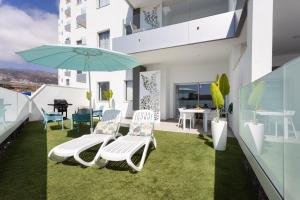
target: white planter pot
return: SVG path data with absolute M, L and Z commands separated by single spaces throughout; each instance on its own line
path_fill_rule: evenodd
M 255 124 L 252 122 L 247 123 L 248 126 L 254 143 L 254 144 L 258 154 L 261 154 L 263 148 L 264 134 L 264 124 L 259 123 Z
M 215 150 L 223 151 L 226 149 L 227 137 L 227 121 L 225 120 L 220 119 L 218 123 L 215 119 L 213 121 L 212 119 L 211 125 L 212 135 L 214 147 Z

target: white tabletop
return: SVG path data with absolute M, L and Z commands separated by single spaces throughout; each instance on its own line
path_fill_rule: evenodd
M 204 109 L 200 108 L 202 109 L 198 109 L 192 108 L 194 109 L 185 109 L 181 110 L 181 112 L 186 113 L 210 113 L 211 111 L 211 109 Z

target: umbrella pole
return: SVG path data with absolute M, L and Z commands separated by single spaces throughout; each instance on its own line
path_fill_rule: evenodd
M 93 115 L 92 111 L 93 113 L 92 104 L 91 85 L 91 78 L 90 71 L 88 71 L 89 81 L 89 91 L 90 97 L 89 101 L 90 115 L 90 133 L 93 133 Z

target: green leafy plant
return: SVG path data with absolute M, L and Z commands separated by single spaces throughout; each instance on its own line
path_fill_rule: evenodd
M 252 91 L 248 100 L 248 103 L 254 111 L 253 114 L 253 123 L 256 124 L 257 124 L 256 115 L 256 113 L 260 104 L 265 88 L 265 82 L 263 81 L 259 81 L 253 85 Z
M 113 95 L 113 91 L 110 89 L 103 92 L 103 94 L 105 99 L 109 101 L 109 107 L 111 107 L 110 102 L 111 98 L 112 100 Z
M 91 100 L 92 93 L 88 91 L 87 90 L 86 95 L 87 100 Z
M 230 86 L 229 81 L 226 74 L 222 74 L 220 78 L 218 74 L 216 80 L 216 81 L 212 83 L 211 84 L 211 93 L 214 106 L 215 105 L 217 111 L 217 115 L 216 119 L 218 123 L 219 122 L 220 116 L 220 108 L 221 110 L 224 106 L 225 98 L 230 92 Z

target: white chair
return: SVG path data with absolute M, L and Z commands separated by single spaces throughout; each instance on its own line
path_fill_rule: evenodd
M 139 28 L 134 24 L 133 23 L 131 20 L 130 24 L 130 28 L 131 26 L 132 33 L 136 33 L 144 31 L 144 29 L 140 28 Z
M 101 121 L 99 121 L 93 133 L 91 134 L 84 135 L 78 138 L 69 141 L 59 145 L 55 147 L 49 152 L 48 157 L 52 160 L 58 162 L 62 162 L 68 158 L 73 157 L 78 162 L 86 166 L 92 166 L 99 157 L 99 151 L 109 142 L 116 139 L 120 135 L 118 132 L 120 126 L 121 118 L 121 111 L 117 110 L 106 110 L 104 113 Z M 87 162 L 80 158 L 80 153 L 92 147 L 102 143 L 102 144 L 98 152 L 94 158 L 91 162 Z
M 153 134 L 154 124 L 154 112 L 149 110 L 139 110 L 134 113 L 129 132 L 126 136 L 122 136 L 113 142 L 109 144 L 100 151 L 100 157 L 105 160 L 105 165 L 109 161 L 121 161 L 126 160 L 128 165 L 135 171 L 141 171 L 143 167 L 148 150 L 150 144 L 153 143 L 156 149 L 156 141 Z M 138 166 L 135 165 L 132 161 L 132 156 L 138 151 L 142 148 L 144 146 L 142 157 Z
M 185 119 L 190 121 L 190 129 L 192 128 L 192 124 L 194 124 L 194 122 L 195 118 L 194 113 L 192 113 L 184 112 L 185 108 L 178 108 L 179 114 L 179 118 L 177 126 L 179 126 L 177 127 L 183 126 L 184 115 L 185 113 Z
M 287 123 L 283 125 L 286 126 L 287 126 L 287 132 L 286 134 L 288 138 L 289 136 L 289 126 L 293 127 L 292 128 L 293 133 L 295 138 L 297 139 L 298 138 L 297 133 L 295 126 L 293 122 L 293 118 L 295 114 L 295 111 L 285 111 L 284 114 L 284 119 L 285 119 L 287 120 L 282 123 Z M 275 134 L 277 138 L 278 136 L 278 123 L 276 119 L 275 124 Z

